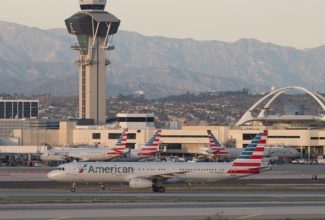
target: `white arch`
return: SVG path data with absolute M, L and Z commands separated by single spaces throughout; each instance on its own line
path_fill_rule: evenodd
M 279 96 L 288 91 L 293 90 L 301 91 L 311 96 L 320 106 L 325 113 L 325 104 L 324 106 L 325 98 L 318 93 L 314 93 L 302 87 L 292 86 L 290 87 L 286 87 L 275 90 L 271 92 L 262 98 L 258 101 L 247 111 L 245 113 L 237 123 L 236 125 L 239 126 L 247 122 L 251 121 L 255 119 L 256 118 L 252 116 L 252 111 L 253 111 L 264 101 L 270 97 L 272 97 L 263 108 L 259 114 L 258 113 L 258 117 L 264 117 L 266 109 L 268 109 L 270 106 Z
M 264 117 L 265 115 L 266 110 L 269 109 L 270 105 L 281 95 L 287 91 L 285 90 L 281 90 L 283 91 L 280 91 L 273 96 L 269 101 L 263 108 L 259 114 L 258 117 Z

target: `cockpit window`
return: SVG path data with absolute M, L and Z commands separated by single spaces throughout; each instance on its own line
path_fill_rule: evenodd
M 62 167 L 58 167 L 60 168 L 57 168 L 57 170 L 64 171 L 66 169 Z

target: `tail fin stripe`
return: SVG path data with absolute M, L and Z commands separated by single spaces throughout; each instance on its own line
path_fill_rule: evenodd
M 249 158 L 252 159 L 263 159 L 263 155 L 253 155 Z
M 156 148 L 149 148 L 151 147 L 148 148 L 144 147 L 146 148 L 141 148 L 142 151 L 155 151 L 158 149 Z
M 239 166 L 250 167 L 257 167 L 261 165 L 261 163 L 245 162 L 247 163 L 237 163 L 239 162 L 232 164 L 236 167 L 237 166 L 241 167 Z
M 266 144 L 266 140 L 265 139 L 261 139 L 258 143 L 259 144 Z
M 239 156 L 239 159 L 251 159 L 251 156 L 249 155 L 245 156 Z
M 253 154 L 254 151 L 245 151 L 244 153 L 243 151 L 241 155 L 245 156 L 249 156 Z

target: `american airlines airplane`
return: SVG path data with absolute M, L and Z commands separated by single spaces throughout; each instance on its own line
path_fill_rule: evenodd
M 208 131 L 209 143 L 209 148 L 207 151 L 207 153 L 217 156 L 222 157 L 231 158 L 235 159 L 236 158 L 242 153 L 243 149 L 237 148 L 227 148 L 221 145 L 214 135 L 211 131 Z M 294 148 L 274 147 L 265 147 L 265 152 L 264 152 L 266 157 L 278 157 L 295 158 L 300 157 L 300 154 L 298 150 Z
M 62 182 L 69 182 L 73 183 L 70 191 L 75 192 L 76 183 L 84 182 L 113 183 L 128 183 L 130 188 L 152 188 L 153 192 L 165 193 L 165 184 L 174 183 L 212 182 L 214 182 L 226 179 L 237 178 L 257 174 L 268 168 L 261 163 L 264 155 L 264 148 L 267 136 L 267 132 L 256 135 L 252 142 L 241 154 L 234 162 L 229 163 L 207 162 L 196 163 L 176 162 L 91 162 L 87 163 L 81 162 L 76 162 L 58 166 L 57 169 L 48 173 L 48 178 L 55 181 Z
M 116 144 L 113 148 L 101 147 L 73 148 L 58 148 L 46 151 L 41 155 L 40 159 L 44 161 L 64 161 L 68 160 L 87 161 L 95 161 L 106 160 L 118 157 L 128 152 L 131 149 L 126 148 L 127 137 L 128 133 L 128 129 L 125 129 L 119 138 Z
M 126 148 L 128 129 L 125 129 L 119 138 L 114 148 L 101 147 L 95 148 L 71 148 L 55 149 L 44 152 L 41 156 L 41 160 L 46 161 L 63 161 L 67 160 L 90 161 L 102 161 L 112 159 L 121 156 L 125 154 L 129 154 L 130 158 L 134 158 L 138 159 L 155 156 L 159 149 L 159 145 L 161 133 L 161 130 L 157 130 L 154 135 L 150 138 L 148 142 L 138 150 L 131 150 Z
M 159 150 L 161 133 L 161 130 L 157 130 L 154 135 L 150 138 L 148 142 L 138 150 L 134 150 L 132 149 L 129 153 L 130 158 L 141 158 L 154 157 Z

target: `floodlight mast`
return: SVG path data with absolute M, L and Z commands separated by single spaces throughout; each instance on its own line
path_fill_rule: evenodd
M 65 22 L 69 33 L 76 36 L 78 41 L 76 44 L 72 45 L 72 49 L 79 50 L 80 56 L 76 63 L 79 67 L 79 73 L 80 77 L 79 82 L 79 118 L 84 119 L 93 119 L 96 125 L 102 125 L 106 123 L 106 75 L 107 67 L 110 63 L 106 56 L 106 51 L 114 49 L 109 43 L 111 36 L 117 33 L 121 21 L 113 15 L 105 11 L 104 12 L 107 0 L 79 0 L 81 11 L 68 18 Z

